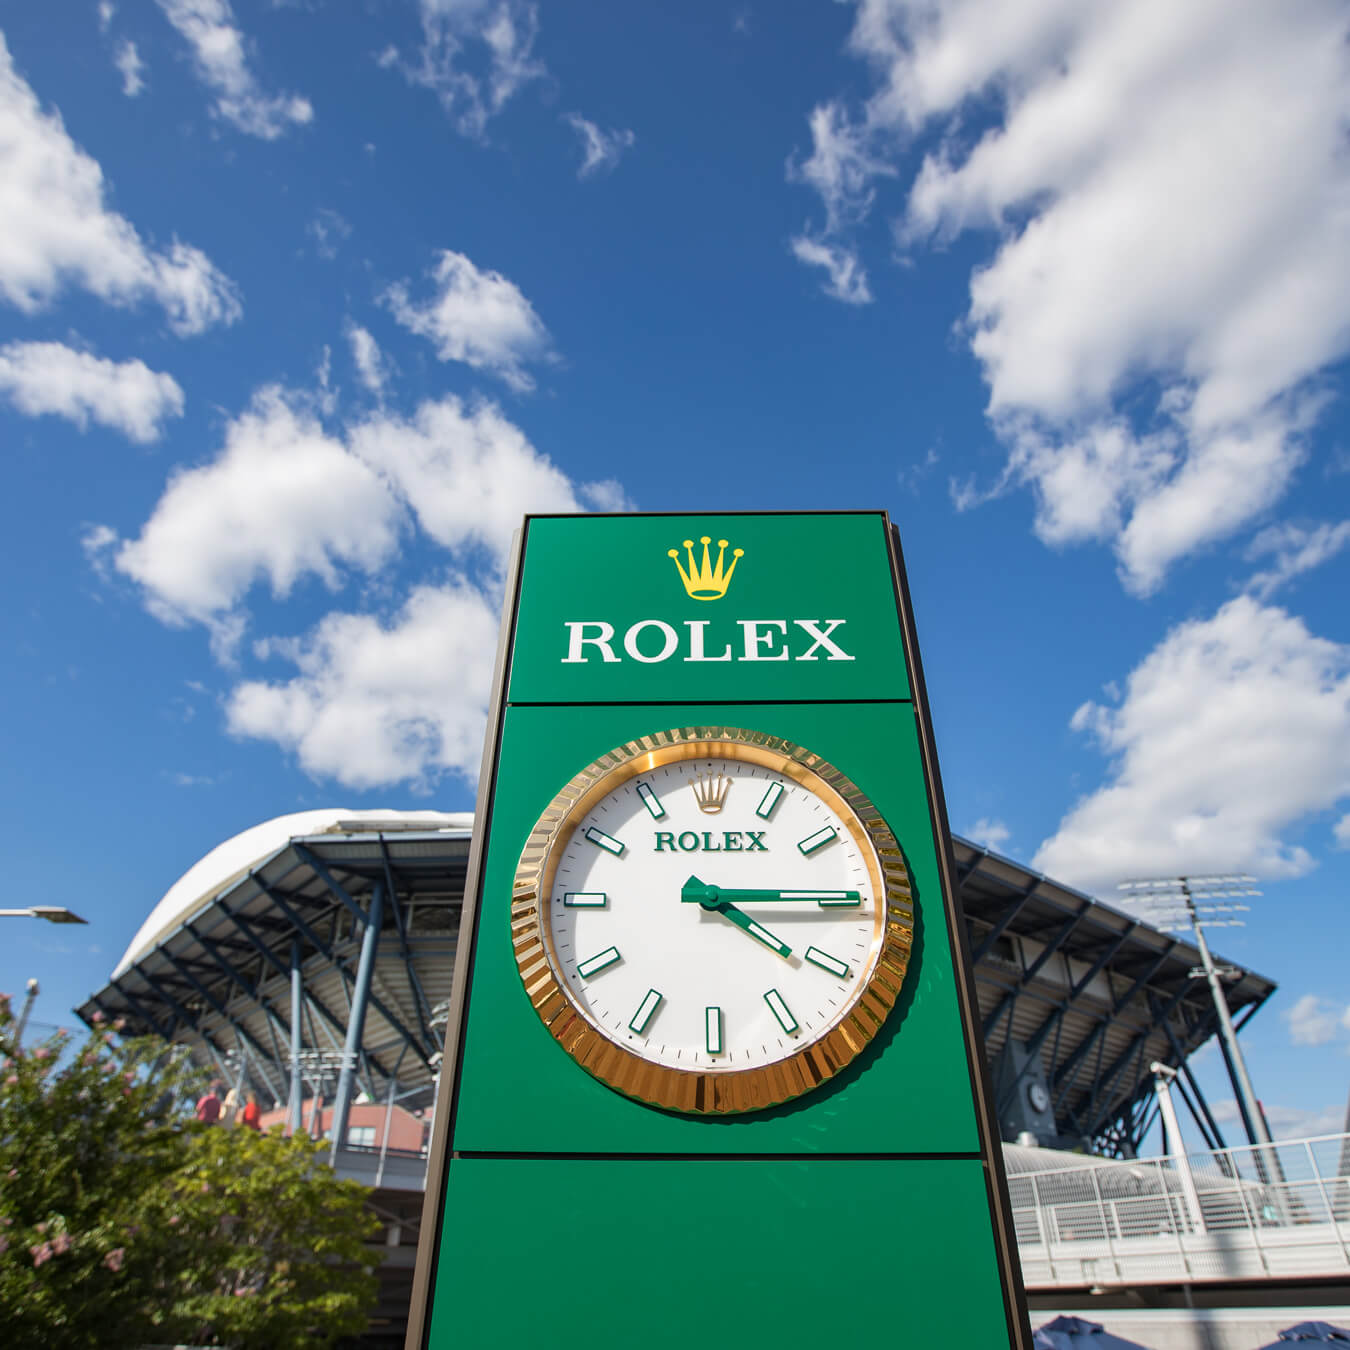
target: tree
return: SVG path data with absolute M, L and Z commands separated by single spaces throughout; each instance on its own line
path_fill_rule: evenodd
M 114 1027 L 98 1027 L 78 1050 L 59 1034 L 31 1050 L 17 1045 L 8 997 L 0 994 L 0 1320 L 8 1344 L 34 1344 L 59 1350 L 180 1340 L 248 1349 L 330 1346 L 337 1337 L 361 1332 L 377 1289 L 365 1240 L 379 1228 L 360 1185 L 339 1179 L 322 1159 L 325 1147 L 306 1138 L 198 1123 L 190 1110 L 202 1077 L 185 1059 L 151 1038 L 122 1040 Z

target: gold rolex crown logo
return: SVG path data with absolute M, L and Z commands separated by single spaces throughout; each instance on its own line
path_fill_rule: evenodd
M 693 776 L 692 788 L 701 813 L 714 814 L 721 811 L 732 782 L 726 775 L 710 771 L 706 773 L 697 773 Z
M 729 586 L 738 561 L 745 553 L 741 548 L 734 549 L 730 566 L 723 568 L 729 541 L 725 539 L 718 540 L 718 553 L 715 565 L 710 564 L 709 546 L 711 542 L 710 536 L 701 536 L 702 551 L 701 562 L 696 563 L 693 540 L 687 539 L 683 541 L 688 556 L 688 569 L 680 562 L 678 549 L 668 549 L 668 556 L 674 560 L 688 595 L 693 599 L 709 601 L 721 598 Z

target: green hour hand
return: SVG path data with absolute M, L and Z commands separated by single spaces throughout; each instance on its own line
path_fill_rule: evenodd
M 814 903 L 821 907 L 858 907 L 861 903 L 861 894 L 857 891 L 812 889 L 808 890 L 756 889 L 719 887 L 701 882 L 698 878 L 691 876 L 682 889 L 681 901 L 701 903 L 710 908 L 709 902 L 725 901 L 746 903 L 763 902 Z
M 681 901 L 697 902 L 706 910 L 720 914 L 760 943 L 784 958 L 791 956 L 791 948 L 729 901 L 720 897 L 716 887 L 707 887 L 692 875 L 681 890 Z

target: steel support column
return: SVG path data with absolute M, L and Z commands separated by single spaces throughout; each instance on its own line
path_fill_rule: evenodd
M 303 1046 L 302 1031 L 303 980 L 300 942 L 298 938 L 292 940 L 290 966 L 291 1020 L 290 1043 L 290 1092 L 288 1104 L 287 1127 L 292 1135 L 299 1133 L 301 1128 L 303 1093 L 303 1082 L 301 1060 Z
M 331 1131 L 331 1157 L 335 1165 L 338 1149 L 345 1141 L 358 1057 L 364 1032 L 364 1022 L 377 953 L 382 915 L 384 883 L 380 880 L 372 889 L 369 910 L 366 916 L 343 1053 L 343 1057 L 334 1104 Z

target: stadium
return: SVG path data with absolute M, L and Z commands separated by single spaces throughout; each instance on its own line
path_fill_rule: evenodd
M 1284 1256 L 1306 1302 L 1315 1290 L 1344 1293 L 1350 1262 L 1341 1224 L 1350 1218 L 1350 1185 L 1341 1137 L 1287 1158 L 1288 1147 L 1227 1140 L 1187 1061 L 1217 1031 L 1217 1015 L 1193 944 L 957 836 L 954 857 L 1031 1306 L 1058 1309 L 1143 1286 L 1156 1289 L 1155 1305 L 1208 1288 L 1213 1297 L 1252 1278 L 1246 1247 L 1260 1277 L 1272 1275 L 1267 1214 L 1317 1221 L 1336 1235 L 1300 1232 Z M 367 1344 L 401 1346 L 425 1179 L 425 1144 L 434 1100 L 473 825 L 469 814 L 327 809 L 277 817 L 221 843 L 185 873 L 153 907 L 104 987 L 76 1011 L 91 1025 L 97 1013 L 186 1048 L 200 1065 L 232 1086 L 254 1091 L 272 1119 L 331 1138 L 334 1166 L 374 1188 L 372 1203 L 384 1221 L 381 1303 Z M 1171 1084 L 1212 1153 L 1211 1166 L 1137 1157 L 1161 1110 L 1159 1064 L 1177 1071 Z M 1276 984 L 1252 970 L 1228 967 L 1228 1007 L 1239 1030 L 1275 992 Z

